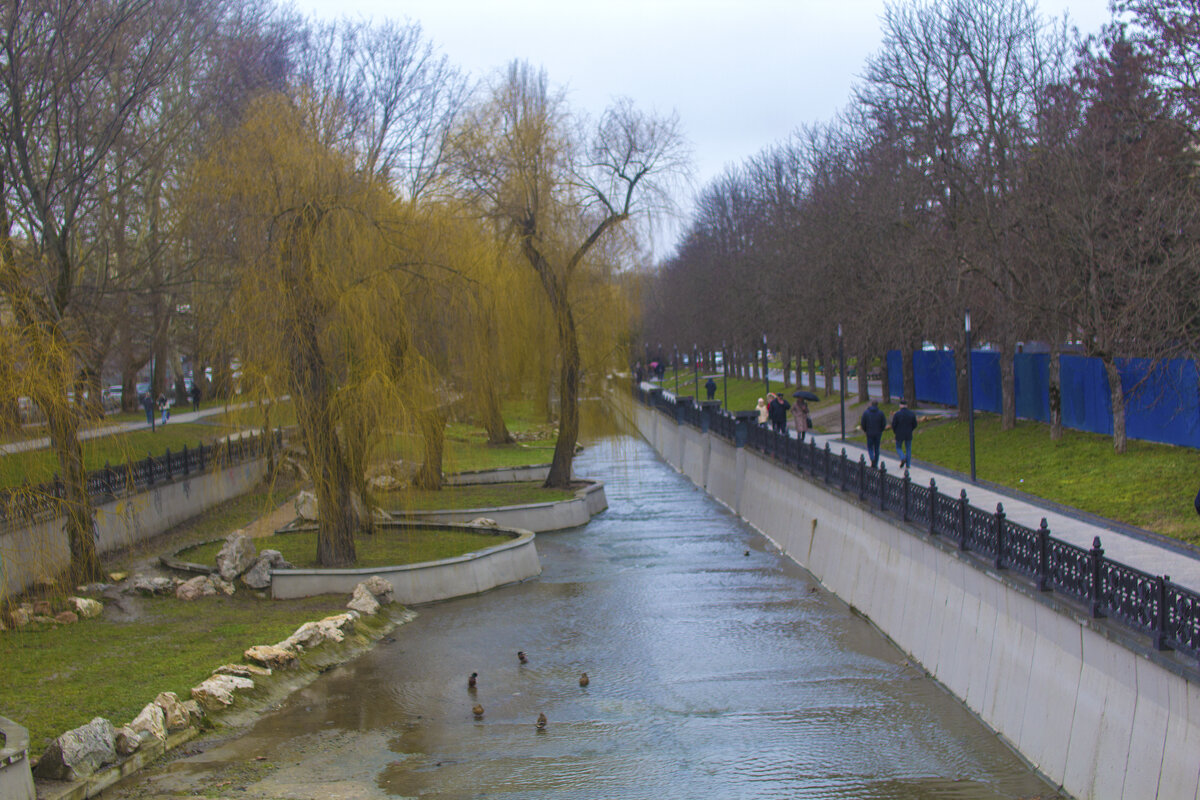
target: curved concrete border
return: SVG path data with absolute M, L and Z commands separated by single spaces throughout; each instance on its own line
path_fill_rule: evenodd
M 480 517 L 486 517 L 494 520 L 502 527 L 540 532 L 555 531 L 579 526 L 587 523 L 591 517 L 605 510 L 608 506 L 603 483 L 598 481 L 586 481 L 588 485 L 576 491 L 574 499 L 567 500 L 499 507 L 467 509 L 444 509 L 424 511 L 404 511 L 390 512 L 396 520 L 447 523 L 466 523 Z
M 274 599 L 287 599 L 325 594 L 352 592 L 357 584 L 376 574 L 392 583 L 396 600 L 407 606 L 479 593 L 536 576 L 541 572 L 540 561 L 536 550 L 534 533 L 527 530 L 421 523 L 400 521 L 384 523 L 380 527 L 411 527 L 456 529 L 467 528 L 475 532 L 492 534 L 505 539 L 497 545 L 457 557 L 408 565 L 372 568 L 272 570 L 271 592 Z
M 35 800 L 35 790 L 28 755 L 29 736 L 26 729 L 9 719 L 0 716 L 0 732 L 3 736 L 3 745 L 0 749 L 0 796 L 6 800 Z
M 543 464 L 520 467 L 513 467 L 461 472 L 445 476 L 445 482 L 449 485 L 474 485 L 545 480 L 549 473 L 551 464 Z

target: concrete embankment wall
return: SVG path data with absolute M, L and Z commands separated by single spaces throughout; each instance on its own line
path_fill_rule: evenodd
M 624 403 L 620 409 L 664 458 L 758 529 L 844 601 L 863 614 L 1038 769 L 1074 797 L 1103 800 L 1171 799 L 1200 797 L 1200 692 L 1195 671 L 1102 620 L 1095 620 L 1063 600 L 986 566 L 935 538 L 874 512 L 870 506 L 803 477 L 756 453 L 674 421 L 644 406 Z
M 603 482 L 590 482 L 588 486 L 577 491 L 574 499 L 569 500 L 501 507 L 451 510 L 409 511 L 393 511 L 394 518 L 405 520 L 447 523 L 468 523 L 480 517 L 492 519 L 501 527 L 528 530 L 536 533 L 562 530 L 586 524 L 592 517 L 608 508 Z
M 98 549 L 102 554 L 121 549 L 154 536 L 223 502 L 246 493 L 265 477 L 267 470 L 266 459 L 258 459 L 229 467 L 165 482 L 143 493 L 121 498 L 99 506 L 96 515 Z M 0 597 L 16 595 L 41 580 L 51 580 L 69 566 L 70 558 L 68 540 L 63 528 L 64 519 L 56 518 L 24 527 L 0 531 Z

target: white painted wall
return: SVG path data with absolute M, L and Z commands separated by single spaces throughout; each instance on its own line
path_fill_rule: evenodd
M 845 602 L 855 607 L 1051 780 L 1073 796 L 1090 800 L 1175 800 L 1200 798 L 1200 693 L 1194 665 L 1185 665 L 1173 654 L 1153 651 L 1135 635 L 1090 617 L 1061 598 L 1042 593 L 862 504 L 782 467 L 760 455 L 673 421 L 642 405 L 616 405 L 670 463 L 747 520 Z

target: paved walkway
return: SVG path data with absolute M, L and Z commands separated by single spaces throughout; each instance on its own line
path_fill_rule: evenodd
M 148 429 L 152 426 L 143 420 L 105 424 L 80 431 L 79 438 L 83 440 L 120 433 Z M 252 407 L 254 403 L 244 403 L 236 405 L 207 407 L 198 411 L 172 412 L 168 425 L 186 422 L 194 422 L 210 416 L 222 414 L 226 412 Z M 48 436 L 0 445 L 0 456 L 48 448 L 51 444 Z M 156 426 L 161 428 L 161 414 L 156 410 Z
M 979 508 L 992 511 L 1001 503 L 1008 518 L 1035 530 L 1045 518 L 1052 536 L 1088 550 L 1098 536 L 1107 557 L 1153 575 L 1166 575 L 1176 583 L 1200 593 L 1200 552 L 1183 543 L 1104 518 L 1005 488 L 971 482 L 968 476 L 921 462 L 919 448 L 914 451 L 914 463 L 909 471 L 912 482 L 927 486 L 932 478 L 942 494 L 957 498 L 964 489 L 969 502 Z M 836 430 L 839 426 L 839 408 L 822 408 L 819 422 L 836 431 L 828 434 L 811 434 L 822 448 L 827 442 L 836 455 L 844 448 L 853 461 L 866 454 L 865 443 L 843 441 Z M 892 437 L 885 433 L 881 449 L 881 459 L 889 473 L 894 474 L 900 469 Z M 861 415 L 861 405 L 852 410 L 848 397 L 846 409 L 846 425 L 851 432 Z M 788 434 L 795 437 L 795 431 L 790 429 Z

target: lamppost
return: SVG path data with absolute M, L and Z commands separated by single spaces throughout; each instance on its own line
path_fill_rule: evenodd
M 698 406 L 700 400 L 699 395 L 698 368 L 697 346 L 694 342 L 692 358 L 694 371 L 694 393 L 697 405 Z
M 729 411 L 728 404 L 728 393 L 727 388 L 728 380 L 729 362 L 727 346 L 723 339 L 722 346 L 723 385 L 723 407 L 725 411 Z
M 679 353 L 677 345 L 673 347 L 674 353 L 673 361 L 675 389 L 674 393 L 677 400 L 679 394 L 678 377 Z
M 842 326 L 839 322 L 837 331 L 838 339 L 839 377 L 840 409 L 841 439 L 845 440 L 846 436 L 845 409 L 845 363 Z
M 965 344 L 967 396 L 968 427 L 969 437 L 970 477 L 972 482 L 976 482 L 976 463 L 973 403 L 971 333 L 970 311 L 966 308 L 964 321 L 965 333 Z
M 762 362 L 764 385 L 764 394 L 769 393 L 768 357 L 767 354 L 767 336 L 765 331 L 762 336 Z

